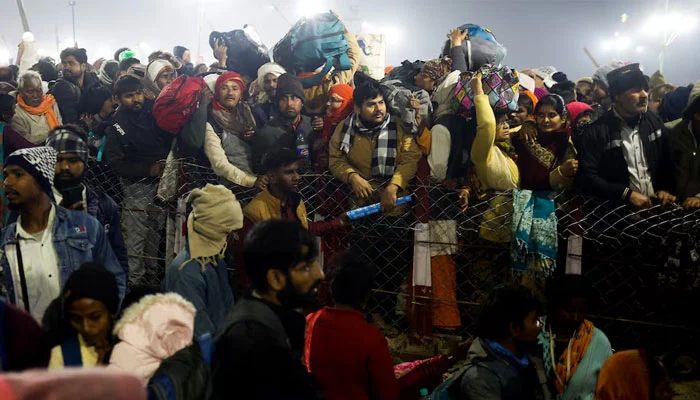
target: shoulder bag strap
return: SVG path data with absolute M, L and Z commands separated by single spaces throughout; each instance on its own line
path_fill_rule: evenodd
M 26 277 L 24 268 L 22 255 L 20 245 L 21 240 L 18 240 L 16 246 L 16 250 L 18 269 L 20 277 L 20 282 L 23 300 L 25 310 L 30 314 L 29 298 Z

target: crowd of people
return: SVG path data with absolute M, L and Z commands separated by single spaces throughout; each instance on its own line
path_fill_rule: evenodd
M 120 381 L 123 398 L 180 398 L 321 399 L 417 399 L 415 371 L 423 374 L 418 384 L 434 390 L 432 398 L 484 399 L 669 399 L 668 377 L 656 358 L 642 349 L 614 353 L 606 335 L 586 318 L 593 296 L 589 281 L 578 275 L 553 276 L 557 257 L 554 195 L 568 189 L 638 209 L 675 205 L 690 213 L 700 209 L 700 84 L 679 87 L 666 82 L 660 72 L 647 77 L 638 63 L 613 62 L 574 82 L 551 66 L 517 70 L 494 63 L 472 64 L 466 29 L 449 31 L 447 51 L 441 58 L 386 70 L 394 80 L 377 81 L 360 71 L 360 48 L 354 34 L 345 31 L 350 68 L 334 70 L 308 85 L 309 72 L 289 71 L 277 62 L 265 63 L 253 77 L 231 70 L 225 43 L 214 44 L 215 65 L 192 65 L 189 49 L 177 45 L 172 53 L 157 51 L 142 62 L 130 48 L 118 49 L 113 58 L 89 64 L 87 50 L 75 47 L 62 50 L 58 66 L 46 58 L 27 68 L 0 65 L 0 131 L 2 135 L 3 217 L 0 266 L 0 372 L 75 367 L 50 385 L 40 385 L 47 377 L 31 373 L 0 375 L 0 397 L 21 399 L 28 386 L 79 396 L 71 383 L 85 382 L 84 397 Z M 482 300 L 479 315 L 479 329 L 466 357 L 440 357 L 410 366 L 414 376 L 394 366 L 380 322 L 367 323 L 366 311 L 385 265 L 374 266 L 351 250 L 322 258 L 316 238 L 375 222 L 352 223 L 346 213 L 310 219 L 298 185 L 303 172 L 330 173 L 347 196 L 339 200 L 350 210 L 378 202 L 384 218 L 400 218 L 404 208 L 396 199 L 409 194 L 421 164 L 428 167 L 430 179 L 456 191 L 463 211 L 486 190 L 498 192 L 483 219 L 480 234 L 487 241 L 512 244 L 512 270 L 540 282 L 531 286 L 524 280 L 498 286 Z M 191 158 L 217 175 L 218 183 L 193 189 L 187 199 L 186 242 L 165 272 L 160 287 L 146 287 L 146 277 L 156 266 L 148 244 L 162 242 L 166 216 L 143 211 L 156 206 L 166 181 L 168 156 Z M 175 134 L 166 129 L 159 100 L 189 79 L 200 84 L 195 109 Z M 119 177 L 123 202 L 85 183 L 89 161 L 95 161 Z M 226 260 L 234 252 L 250 294 L 235 301 Z M 376 239 L 379 251 L 405 252 L 389 236 Z M 318 298 L 327 279 L 331 304 L 318 310 Z M 248 204 L 240 204 L 237 195 L 254 187 L 260 192 Z M 464 365 L 438 386 L 442 373 L 458 362 Z M 333 274 L 326 278 L 320 262 L 333 264 Z M 318 187 L 322 199 L 334 196 L 327 187 Z

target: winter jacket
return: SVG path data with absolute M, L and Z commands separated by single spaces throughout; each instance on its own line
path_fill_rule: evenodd
M 55 214 L 57 219 L 54 224 L 53 243 L 56 253 L 60 271 L 61 287 L 64 286 L 69 276 L 85 262 L 91 262 L 102 265 L 115 275 L 119 287 L 120 299 L 124 297 L 128 272 L 120 263 L 110 246 L 102 226 L 95 218 L 83 212 L 77 211 L 72 211 L 56 206 Z M 10 271 L 10 265 L 7 257 L 8 245 L 12 245 L 13 249 L 18 244 L 16 222 L 9 225 L 3 229 L 0 247 L 1 252 L 0 265 L 3 271 Z M 12 273 L 4 273 L 4 283 L 8 299 L 16 305 L 15 287 Z
M 231 183 L 249 188 L 254 186 L 257 177 L 252 172 L 252 149 L 249 143 L 243 140 L 239 137 L 223 130 L 217 123 L 211 119 L 206 125 L 206 129 L 204 145 L 204 151 L 216 175 Z
M 146 383 L 157 369 L 163 360 L 170 357 L 182 349 L 192 344 L 196 309 L 193 305 L 176 293 L 148 295 L 135 304 L 126 309 L 122 317 L 114 327 L 114 333 L 121 341 L 114 346 L 111 354 L 109 367 L 138 375 Z
M 59 79 L 51 90 L 51 94 L 55 97 L 61 115 L 63 119 L 63 123 L 70 123 L 79 124 L 81 121 L 81 114 L 86 112 L 85 106 L 87 99 L 87 93 L 96 88 L 102 86 L 96 74 L 92 72 L 86 71 L 84 75 L 82 88 L 65 79 Z M 82 126 L 88 130 L 92 129 L 92 126 Z
M 302 115 L 299 125 L 295 129 L 291 121 L 285 118 L 281 117 L 274 118 L 263 127 L 251 140 L 253 159 L 253 172 L 260 174 L 264 173 L 261 162 L 264 155 L 271 150 L 281 148 L 297 149 L 297 133 L 301 133 L 306 136 L 306 141 L 310 148 L 315 139 L 316 134 L 311 127 L 311 120 L 308 116 Z
M 515 362 L 506 357 L 496 353 L 483 339 L 478 338 L 473 343 L 469 350 L 467 358 L 467 366 L 459 382 L 459 394 L 451 398 L 461 400 L 517 400 L 542 399 L 546 396 L 544 392 L 545 388 L 540 382 L 533 361 L 526 369 L 515 364 Z M 456 390 L 458 388 L 452 388 L 451 392 Z
M 229 399 L 235 394 L 236 398 L 251 400 L 310 400 L 323 398 L 313 378 L 302 363 L 301 356 L 303 350 L 305 319 L 300 313 L 256 298 L 248 298 L 238 303 L 230 314 L 226 326 L 216 342 L 212 367 L 214 399 Z
M 692 122 L 685 119 L 680 119 L 666 124 L 667 128 L 669 129 L 674 169 L 674 176 L 676 184 L 676 193 L 681 203 L 686 199 L 694 196 L 700 198 L 700 135 L 697 135 L 692 132 Z
M 371 137 L 359 134 L 355 135 L 351 148 L 347 154 L 340 149 L 344 134 L 345 122 L 338 125 L 329 143 L 329 167 L 333 175 L 344 182 L 348 183 L 348 179 L 352 173 L 357 173 L 366 180 L 372 179 L 372 159 L 377 140 L 378 133 Z M 395 171 L 389 183 L 398 185 L 404 192 L 408 187 L 410 182 L 415 176 L 417 169 L 417 163 L 422 156 L 413 136 L 406 134 L 400 124 L 397 124 L 397 154 L 395 164 Z
M 45 115 L 32 115 L 24 109 L 18 104 L 15 107 L 15 114 L 12 120 L 12 128 L 28 141 L 35 145 L 42 144 L 44 143 L 51 129 Z M 57 102 L 53 106 L 53 110 L 56 114 L 59 125 L 67 123 L 61 116 Z
M 276 107 L 272 101 L 268 99 L 268 100 L 262 103 L 255 104 L 252 108 L 252 110 L 256 123 L 257 129 L 260 130 L 270 121 L 275 117 L 275 113 Z
M 166 272 L 162 285 L 163 291 L 177 293 L 195 306 L 196 312 L 194 331 L 195 337 L 199 337 L 207 332 L 214 336 L 223 328 L 226 318 L 234 304 L 234 299 L 229 280 L 226 262 L 221 258 L 216 259 L 216 263 L 212 262 L 202 266 L 198 261 L 192 260 L 188 246 L 177 255 Z
M 624 156 L 621 132 L 623 121 L 616 116 L 614 110 L 609 110 L 595 122 L 585 129 L 578 140 L 580 145 L 579 152 L 580 170 L 577 175 L 578 187 L 588 194 L 611 200 L 627 202 L 628 198 L 623 198 L 629 185 L 628 165 Z M 642 141 L 654 190 L 658 192 L 663 190 L 673 193 L 674 189 L 670 142 L 670 136 L 659 117 L 651 113 L 642 113 L 639 125 L 639 134 Z
M 140 113 L 136 115 L 124 110 L 117 112 L 110 125 L 106 130 L 106 136 L 107 140 L 104 151 L 104 158 L 107 163 L 112 165 L 118 175 L 129 180 L 138 181 L 144 178 L 150 178 L 150 169 L 152 164 L 158 161 L 165 160 L 170 150 L 173 137 L 156 126 L 152 113 L 153 101 L 146 100 Z

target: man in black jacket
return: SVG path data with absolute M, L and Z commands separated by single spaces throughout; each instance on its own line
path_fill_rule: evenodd
M 169 151 L 172 137 L 158 128 L 152 115 L 153 101 L 145 99 L 140 79 L 126 75 L 117 81 L 114 88 L 114 95 L 119 105 L 117 112 L 106 131 L 106 143 L 104 153 L 104 159 L 114 170 L 121 179 L 124 191 L 123 212 L 122 211 L 123 224 L 127 229 L 126 244 L 129 252 L 130 280 L 132 284 L 147 283 L 142 280 L 154 278 L 155 266 L 152 260 L 157 256 L 165 222 L 164 210 L 154 203 L 160 178 L 163 173 L 165 160 Z
M 676 193 L 687 211 L 700 209 L 700 81 L 698 81 L 691 91 L 687 107 L 684 111 L 683 118 L 667 123 L 671 138 L 671 144 L 674 164 L 676 187 Z
M 315 140 L 315 131 L 323 129 L 323 119 L 316 118 L 313 123 L 310 117 L 301 114 L 305 100 L 304 91 L 301 81 L 293 75 L 286 73 L 278 77 L 276 102 L 278 107 L 278 115 L 268 122 L 251 140 L 253 159 L 253 172 L 260 174 L 264 173 L 261 162 L 264 155 L 271 150 L 283 148 L 297 149 L 297 137 L 300 133 L 306 137 L 306 142 L 309 146 Z
M 77 210 L 86 212 L 97 219 L 104 228 L 107 238 L 118 260 L 127 275 L 129 270 L 127 251 L 122 234 L 119 210 L 114 200 L 106 194 L 88 187 L 83 183 L 87 171 L 88 151 L 88 146 L 85 140 L 86 134 L 77 127 L 68 125 L 57 128 L 50 132 L 46 145 L 53 148 L 57 153 L 56 167 L 54 181 L 54 197 L 59 205 L 72 210 Z
M 628 203 L 637 208 L 651 208 L 653 200 L 665 206 L 675 201 L 675 197 L 671 193 L 674 187 L 669 135 L 661 120 L 656 115 L 647 112 L 648 100 L 648 84 L 638 64 L 631 64 L 614 70 L 607 75 L 611 97 L 614 103 L 614 107 L 583 132 L 580 142 L 581 171 L 578 177 L 580 188 L 589 194 L 611 200 Z
M 57 101 L 63 124 L 79 124 L 85 131 L 90 131 L 103 120 L 99 114 L 87 115 L 89 107 L 87 103 L 89 93 L 102 85 L 95 73 L 87 71 L 87 55 L 85 49 L 77 48 L 67 48 L 61 52 L 60 56 L 63 67 L 63 77 L 57 81 L 51 91 Z
M 280 220 L 269 220 L 256 225 L 246 238 L 244 244 L 245 269 L 252 284 L 253 292 L 252 296 L 235 305 L 215 346 L 216 352 L 212 366 L 214 399 L 227 399 L 233 397 L 250 400 L 277 399 L 321 399 L 317 385 L 302 363 L 301 358 L 304 347 L 305 318 L 296 309 L 311 305 L 315 302 L 324 275 L 317 261 L 318 251 L 311 234 L 296 222 Z

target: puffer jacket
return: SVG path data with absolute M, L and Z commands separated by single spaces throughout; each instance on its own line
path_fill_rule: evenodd
M 146 296 L 137 303 L 126 309 L 122 317 L 116 325 L 113 332 L 121 341 L 114 348 L 111 355 L 109 368 L 125 371 L 137 375 L 146 383 L 164 360 L 172 356 L 179 351 L 192 344 L 195 315 L 196 311 L 194 306 L 180 295 L 173 293 Z

